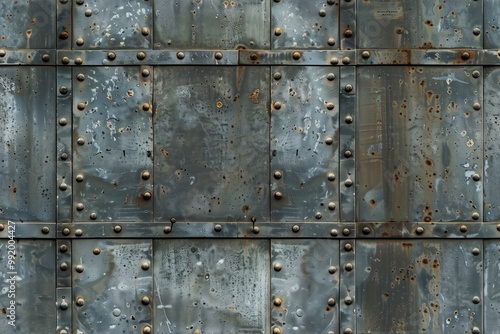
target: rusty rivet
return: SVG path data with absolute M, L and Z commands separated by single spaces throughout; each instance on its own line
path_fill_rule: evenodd
M 75 266 L 75 271 L 79 273 L 81 273 L 85 270 L 84 269 L 83 265 L 79 264 L 80 265 Z
M 300 231 L 300 226 L 295 224 L 295 225 L 292 226 L 292 230 L 295 234 L 296 233 Z
M 185 57 L 185 56 L 184 52 L 179 51 L 179 52 L 176 53 L 177 58 L 180 60 L 184 59 Z
M 60 264 L 60 268 L 62 271 L 66 271 L 69 267 L 69 266 L 67 262 L 63 262 Z
M 480 72 L 476 70 L 472 72 L 472 74 L 473 78 L 479 78 L 480 76 Z
M 282 33 L 282 28 L 278 28 L 280 27 L 276 28 L 275 27 L 274 32 L 275 36 L 280 36 Z
M 221 60 L 223 57 L 223 53 L 219 51 L 217 52 L 215 52 L 214 57 L 216 60 Z
M 363 226 L 362 233 L 366 235 L 367 235 L 371 233 L 371 231 L 370 227 L 366 226 L 364 228 Z
M 353 89 L 353 85 L 351 84 L 346 84 L 344 88 L 346 92 L 351 92 Z
M 82 297 L 78 297 L 76 301 L 76 305 L 80 307 L 84 306 L 85 302 L 83 298 Z
M 344 32 L 344 36 L 348 38 L 352 36 L 353 34 L 353 33 L 352 29 L 346 29 Z
M 113 229 L 115 233 L 120 233 L 122 231 L 122 227 L 119 225 L 115 225 Z
M 328 209 L 332 211 L 336 209 L 336 205 L 335 202 L 329 202 L 328 205 Z
M 142 334 L 151 334 L 152 332 L 152 327 L 148 325 L 147 325 L 143 327 L 142 330 Z
M 141 74 L 142 74 L 143 77 L 148 77 L 150 74 L 150 70 L 148 69 L 143 69 Z
M 96 247 L 96 248 L 93 249 L 93 254 L 95 255 L 99 255 L 101 253 L 101 249 Z
M 273 300 L 273 304 L 278 307 L 282 305 L 282 299 L 278 297 Z
M 41 58 L 43 62 L 48 62 L 50 61 L 50 57 L 49 54 L 43 54 Z
M 325 17 L 326 15 L 326 11 L 323 9 L 319 10 L 319 13 L 318 13 L 320 17 Z
M 277 101 L 273 104 L 274 108 L 274 109 L 278 110 L 281 109 L 282 105 L 281 102 Z
M 77 105 L 77 109 L 83 111 L 85 109 L 86 105 L 87 104 L 83 102 L 79 102 Z
M 149 261 L 144 261 L 141 265 L 141 269 L 145 270 L 149 270 L 150 269 L 150 265 Z
M 221 224 L 217 224 L 214 226 L 214 230 L 217 232 L 220 232 L 222 230 L 222 226 Z
M 260 230 L 261 229 L 257 226 L 255 226 L 252 228 L 252 232 L 255 234 L 259 234 Z
M 329 274 L 335 274 L 337 272 L 337 268 L 334 266 L 330 266 L 328 269 Z
M 422 227 L 417 227 L 416 230 L 416 234 L 421 235 L 425 232 L 424 228 Z
M 149 111 L 150 109 L 150 104 L 148 103 L 143 103 L 142 106 L 142 110 L 145 111 Z
M 66 31 L 62 31 L 61 33 L 60 31 L 59 38 L 63 40 L 64 40 L 68 39 L 69 35 L 70 34 Z
M 64 183 L 61 183 L 59 187 L 60 189 L 60 190 L 64 191 L 67 190 L 68 186 L 67 184 L 63 182 Z
M 254 61 L 258 59 L 258 54 L 254 52 L 250 54 L 250 58 L 253 62 Z
M 461 230 L 459 231 L 463 233 L 467 232 L 468 229 L 466 225 L 461 225 L 459 229 Z
M 112 51 L 111 51 L 107 53 L 107 56 L 108 60 L 112 61 L 116 59 L 116 53 Z
M 350 150 L 346 150 L 344 153 L 344 157 L 347 158 L 353 157 L 352 156 L 352 151 Z
M 67 302 L 63 299 L 62 303 L 61 301 L 59 308 L 60 306 L 60 309 L 64 310 L 68 309 L 68 305 L 69 306 Z
M 335 106 L 334 103 L 330 102 L 329 101 L 326 105 L 327 109 L 329 110 L 333 110 Z
M 63 64 L 69 64 L 70 62 L 70 61 L 69 57 L 65 56 L 64 56 L 61 61 Z
M 92 16 L 92 10 L 91 9 L 87 9 L 85 12 L 85 16 L 88 17 Z
M 480 252 L 479 248 L 473 248 L 472 253 L 475 257 L 476 256 L 480 254 Z
M 473 34 L 477 36 L 480 35 L 481 31 L 481 29 L 477 27 L 473 29 Z
M 344 228 L 342 232 L 344 236 L 346 236 L 350 235 L 350 229 L 348 228 Z
M 330 61 L 330 64 L 333 65 L 337 65 L 339 62 L 338 58 L 334 57 L 332 57 Z
M 478 220 L 480 218 L 479 213 L 475 212 L 471 214 L 473 215 L 471 216 L 473 220 Z
M 94 212 L 92 212 L 89 216 L 91 220 L 96 220 L 97 218 L 97 214 Z
M 353 181 L 350 179 L 348 179 L 344 181 L 344 185 L 347 187 L 351 187 L 353 185 Z
M 323 219 L 322 218 L 322 213 L 320 212 L 316 212 L 315 217 L 317 220 Z
M 141 51 L 142 52 L 137 52 L 136 56 L 138 60 L 144 60 L 146 57 L 146 53 Z
M 279 200 L 283 198 L 283 193 L 279 191 L 276 191 L 274 194 L 274 198 L 277 200 Z
M 141 303 L 144 305 L 149 305 L 150 303 L 150 298 L 147 296 L 143 296 L 141 299 Z
M 282 332 L 281 328 L 277 327 L 274 327 L 273 330 L 273 334 L 282 334 Z
M 324 141 L 326 145 L 332 145 L 333 143 L 333 138 L 331 136 L 327 136 Z
M 346 328 L 343 332 L 343 334 L 353 334 L 353 330 L 350 328 Z
M 480 334 L 480 329 L 476 326 L 475 325 L 472 329 L 472 334 Z
M 283 174 L 281 171 L 278 170 L 274 172 L 274 178 L 277 179 L 277 180 L 282 178 Z
M 150 172 L 148 171 L 143 171 L 141 174 L 142 179 L 144 180 L 148 180 L 150 177 Z
M 77 144 L 80 145 L 80 146 L 85 144 L 85 139 L 83 137 L 79 137 L 77 140 Z
M 50 232 L 50 228 L 46 226 L 43 226 L 41 230 L 42 233 L 44 234 L 48 234 Z
M 330 46 L 334 46 L 336 43 L 335 39 L 333 37 L 329 37 L 327 40 L 327 44 Z
M 354 302 L 353 301 L 352 297 L 348 296 L 346 298 L 345 296 L 344 302 L 346 305 L 350 305 Z
M 337 229 L 332 229 L 330 232 L 331 236 L 335 237 L 338 236 L 339 233 Z
M 66 153 L 62 153 L 61 156 L 61 160 L 65 161 L 66 160 L 68 159 L 68 154 Z
M 0 224 L 0 231 L 3 231 L 5 229 L 5 225 L 4 224 Z
M 297 51 L 296 51 L 292 53 L 292 58 L 295 60 L 299 60 L 301 57 L 301 53 Z
M 327 177 L 329 181 L 334 181 L 336 178 L 335 174 L 331 172 L 327 174 Z
M 75 178 L 77 182 L 83 182 L 84 178 L 84 175 L 82 174 L 77 174 Z
M 280 262 L 276 262 L 273 267 L 275 271 L 279 272 L 280 271 L 284 268 L 283 267 L 281 263 Z
M 344 119 L 345 123 L 350 124 L 354 123 L 353 122 L 353 117 L 351 116 L 346 116 Z
M 364 51 L 362 52 L 362 56 L 365 60 L 366 59 L 370 58 L 371 54 L 369 51 Z
M 474 103 L 473 105 L 473 109 L 476 110 L 480 110 L 481 108 L 481 107 L 480 103 Z
M 335 80 L 336 76 L 334 73 L 328 73 L 326 76 L 327 80 L 331 81 Z
M 83 81 L 84 81 L 86 77 L 85 76 L 83 73 L 79 73 L 76 78 L 77 78 L 77 80 L 82 82 Z
M 474 296 L 472 300 L 473 303 L 475 304 L 479 304 L 480 302 L 480 297 L 478 296 Z
M 464 51 L 463 53 L 462 51 L 461 58 L 464 60 L 468 60 L 470 57 L 470 53 L 466 51 Z
M 83 38 L 79 37 L 81 38 L 77 38 L 76 40 L 76 44 L 79 46 L 83 46 L 84 45 L 84 41 Z
M 75 229 L 75 236 L 79 237 L 83 235 L 83 231 L 81 229 L 77 229 L 76 231 Z
M 144 36 L 148 36 L 150 33 L 150 29 L 147 27 L 143 27 L 141 30 L 142 35 Z
M 257 219 L 255 218 L 257 217 L 253 216 L 251 218 L 251 222 L 254 223 L 255 223 Z
M 68 88 L 66 86 L 62 85 L 59 89 L 59 92 L 64 95 L 68 93 Z
M 347 242 L 344 246 L 344 249 L 348 252 L 349 252 L 353 249 L 352 244 L 348 243 Z
M 172 229 L 171 226 L 165 226 L 163 230 L 164 234 L 168 234 L 171 233 Z
M 274 79 L 276 80 L 280 80 L 282 78 L 282 74 L 279 72 L 275 72 L 273 76 Z
M 82 58 L 78 57 L 74 59 L 76 60 L 74 61 L 76 65 L 80 65 L 84 63 L 83 62 Z
M 70 234 L 70 229 L 67 227 L 66 227 L 62 229 L 62 234 L 66 236 Z
M 350 64 L 350 58 L 346 56 L 346 58 L 345 56 L 342 60 L 343 64 L 347 65 Z
M 335 306 L 336 302 L 336 300 L 335 299 L 331 297 L 331 299 L 330 297 L 327 301 L 328 306 L 332 307 Z

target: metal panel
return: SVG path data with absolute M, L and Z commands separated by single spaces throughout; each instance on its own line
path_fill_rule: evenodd
M 338 221 L 338 180 L 339 124 L 338 69 L 323 67 L 273 67 L 271 126 L 271 169 L 273 177 L 272 186 L 272 221 L 313 221 L 322 219 L 332 221 Z
M 73 6 L 73 49 L 80 49 L 137 48 L 150 48 L 152 31 L 152 1 L 131 1 L 123 2 L 117 1 L 103 2 L 96 0 L 77 0 Z
M 2 321 L 0 321 L 0 333 L 39 333 L 41 328 L 45 333 L 54 333 L 56 329 L 56 316 L 54 305 L 56 291 L 55 286 L 55 267 L 56 259 L 55 240 L 19 240 L 13 239 L 13 243 L 6 240 L 0 240 L 0 275 L 2 285 L 0 291 L 0 307 L 2 314 Z
M 271 281 L 272 325 L 282 329 L 283 333 L 290 333 L 295 332 L 325 334 L 338 333 L 339 323 L 339 311 L 338 307 L 339 293 L 339 241 L 333 240 L 318 239 L 314 240 L 272 240 L 271 245 L 271 252 L 273 269 L 271 271 Z
M 458 1 L 452 2 L 444 0 L 435 1 L 431 0 L 420 1 L 408 0 L 375 0 L 371 1 L 357 1 L 358 41 L 358 48 L 422 48 L 426 49 L 439 48 L 482 48 L 482 21 L 483 1 Z
M 152 152 L 153 148 L 152 131 L 152 92 L 149 67 L 84 67 L 73 71 L 74 80 L 73 119 L 73 181 L 74 220 L 79 221 L 93 220 L 102 221 L 118 220 L 127 221 L 151 221 L 153 212 L 152 189 Z
M 500 13 L 500 0 L 484 0 L 484 48 L 500 48 L 500 22 L 498 18 Z
M 156 310 L 154 322 L 155 333 L 161 334 L 186 332 L 193 333 L 269 333 L 269 270 L 270 266 L 268 241 L 245 240 L 161 240 L 155 241 L 154 267 L 155 287 L 155 304 Z
M 272 1 L 272 21 L 273 49 L 337 49 L 339 48 L 338 38 L 339 12 L 339 5 L 335 1 L 315 0 L 306 1 L 300 0 L 289 0 L 285 1 Z
M 356 248 L 355 240 L 342 240 L 340 243 L 340 287 L 339 291 L 340 313 L 340 333 L 348 334 L 357 333 L 357 313 L 356 309 L 357 301 L 357 291 L 359 291 L 355 281 L 355 274 L 357 270 L 356 257 L 355 258 Z M 345 228 L 343 235 L 349 235 L 349 233 L 345 233 Z
M 254 216 L 257 221 L 269 221 L 268 183 L 269 115 L 269 72 L 268 68 L 250 67 L 155 67 L 155 154 L 155 220 L 198 221 L 250 221 Z
M 205 48 L 214 49 L 269 49 L 270 41 L 270 0 L 220 1 L 198 0 L 186 1 L 154 0 L 155 13 L 154 22 L 154 48 L 168 48 L 180 50 L 185 49 L 201 49 Z
M 55 20 L 56 5 L 55 1 L 33 0 L 29 1 L 2 1 L 0 4 L 0 47 L 15 49 L 20 48 L 34 49 L 41 48 L 55 48 L 55 42 L 56 18 Z
M 356 244 L 357 251 L 356 256 L 357 311 L 358 333 L 479 333 L 482 327 L 482 287 L 483 283 L 482 252 L 482 240 L 462 240 L 458 241 L 446 240 L 405 241 L 391 240 L 376 241 L 358 240 Z
M 72 279 L 73 295 L 73 330 L 78 333 L 140 333 L 147 325 L 151 330 L 152 314 L 153 283 L 152 270 L 152 240 L 74 240 L 72 244 L 72 253 L 73 275 Z
M 482 117 L 482 80 L 478 79 L 480 68 L 472 67 L 363 67 L 358 69 L 359 113 L 357 121 L 359 138 L 357 142 L 357 190 L 358 220 L 365 221 L 465 221 L 477 220 L 482 217 L 482 186 L 481 177 L 483 165 Z
M 0 89 L 2 96 L 0 103 L 0 177 L 2 181 L 0 185 L 0 219 L 42 221 L 54 221 L 56 217 L 56 195 L 55 186 L 56 182 L 54 149 L 56 132 L 55 117 L 55 94 L 54 89 L 56 81 L 55 69 L 51 67 L 1 67 L 0 72 Z
M 484 241 L 484 299 L 481 301 L 484 306 L 484 333 L 495 334 L 500 334 L 499 320 L 500 312 L 500 245 L 498 240 Z

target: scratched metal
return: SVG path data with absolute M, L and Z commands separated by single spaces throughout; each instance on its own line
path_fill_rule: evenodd
M 0 2 L 0 47 L 15 49 L 55 48 L 56 40 L 54 32 L 56 28 L 56 1 L 32 0 L 30 1 L 4 1 Z
M 339 3 L 335 3 L 330 1 L 320 0 L 305 1 L 301 0 L 287 0 L 285 1 L 272 1 L 271 20 L 272 24 L 271 29 L 273 49 L 338 49 Z
M 108 2 L 104 3 L 97 0 L 87 0 L 83 1 L 76 1 L 73 5 L 73 13 L 72 17 L 73 29 L 73 48 L 78 49 L 141 48 L 150 48 L 152 38 L 152 1 L 143 0 L 135 1 L 122 1 Z
M 484 333 L 496 334 L 500 334 L 500 328 L 498 324 L 500 313 L 500 268 L 498 264 L 500 263 L 500 245 L 498 240 L 484 241 L 484 298 L 481 302 L 484 308 Z
M 358 333 L 371 333 L 375 334 L 390 333 L 471 333 L 473 327 L 482 328 L 483 302 L 475 303 L 474 296 L 482 300 L 483 278 L 482 240 L 422 240 L 418 241 L 382 240 L 377 241 L 357 240 L 356 245 L 357 321 Z M 473 249 L 477 247 L 478 255 L 473 254 Z
M 248 0 L 242 1 L 202 0 L 186 1 L 154 0 L 155 15 L 154 20 L 154 49 L 162 48 L 177 49 L 266 49 L 270 48 L 270 0 Z
M 178 221 L 250 221 L 254 216 L 259 222 L 269 220 L 269 89 L 269 69 L 261 67 L 161 67 L 155 68 L 155 112 L 154 116 L 155 166 L 155 220 L 168 220 L 174 218 Z
M 484 48 L 500 48 L 500 22 L 499 18 L 500 10 L 500 0 L 484 0 Z
M 55 240 L 16 240 L 15 247 L 15 260 L 14 268 L 10 268 L 8 260 L 9 252 L 9 245 L 6 239 L 0 243 L 0 276 L 1 280 L 0 297 L 0 307 L 1 311 L 0 332 L 5 333 L 40 333 L 41 328 L 46 333 L 55 333 L 56 327 L 56 314 L 54 306 L 56 287 L 55 283 L 56 277 Z M 15 314 L 14 319 L 8 317 Z M 12 324 L 8 323 L 15 320 Z
M 271 260 L 273 267 L 271 271 L 271 322 L 273 326 L 281 327 L 284 333 L 291 333 L 295 332 L 325 334 L 338 332 L 339 324 L 338 320 L 339 314 L 338 308 L 339 302 L 339 241 L 323 239 L 293 240 L 271 240 Z M 274 269 L 278 262 L 283 268 L 279 271 Z
M 151 240 L 100 240 L 91 239 L 87 240 L 73 240 L 72 245 L 72 271 L 73 307 L 73 333 L 141 333 L 141 329 L 147 325 L 152 325 L 153 279 L 152 244 Z M 143 302 L 143 297 L 149 297 L 149 304 Z M 79 307 L 78 303 L 83 299 L 83 305 Z
M 271 143 L 272 205 L 271 209 L 272 221 L 314 221 L 319 220 L 338 221 L 338 166 L 339 144 L 339 87 L 338 80 L 339 72 L 337 68 L 319 67 L 272 67 L 272 78 Z
M 55 117 L 55 91 L 56 79 L 55 68 L 43 67 L 1 67 L 0 72 L 0 90 L 2 94 L 0 101 L 0 180 L 0 219 L 40 221 L 55 221 L 56 213 L 56 193 L 55 189 L 56 181 L 56 165 L 54 153 L 56 132 Z
M 435 1 L 431 0 L 420 1 L 408 0 L 390 0 L 386 1 L 377 0 L 357 1 L 357 8 L 358 48 L 422 48 L 426 49 L 439 48 L 482 48 L 483 1 L 456 1 L 452 2 L 444 0 Z M 478 34 L 473 33 L 475 28 L 481 29 Z
M 269 286 L 270 276 L 269 241 L 263 240 L 178 240 L 158 240 L 154 242 L 155 315 L 154 322 L 155 334 L 182 333 L 231 333 L 266 334 L 270 333 L 269 304 Z
M 359 112 L 357 119 L 358 134 L 357 147 L 357 218 L 362 221 L 469 221 L 482 218 L 482 180 L 474 181 L 474 174 L 481 175 L 483 169 L 482 78 L 472 78 L 472 72 L 481 70 L 476 67 L 359 67 L 358 72 Z

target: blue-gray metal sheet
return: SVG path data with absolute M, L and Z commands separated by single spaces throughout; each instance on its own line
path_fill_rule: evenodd
M 362 67 L 358 68 L 359 111 L 356 124 L 359 137 L 357 141 L 357 216 L 360 221 L 465 221 L 479 220 L 482 216 L 482 182 L 480 178 L 483 168 L 483 146 L 482 79 L 473 77 L 473 72 L 482 70 L 477 67 Z
M 129 1 L 125 2 L 115 1 L 104 3 L 97 0 L 87 0 L 83 1 L 77 1 L 73 5 L 72 25 L 73 25 L 72 45 L 74 49 L 117 49 L 150 48 L 152 37 L 152 18 L 153 14 L 152 1 Z
M 269 286 L 270 274 L 269 241 L 261 240 L 190 240 L 177 239 L 173 240 L 155 240 L 154 245 L 155 315 L 154 323 L 155 333 L 159 334 L 180 333 L 258 333 L 269 334 L 270 294 Z
M 302 1 L 304 0 L 287 0 L 285 1 L 272 1 L 271 16 L 271 27 L 272 43 L 273 49 L 339 49 L 338 37 L 339 11 L 339 4 L 330 1 L 318 0 Z
M 54 306 L 56 295 L 55 240 L 18 240 L 14 239 L 15 244 L 9 244 L 7 240 L 0 240 L 0 277 L 2 286 L 0 290 L 0 308 L 2 312 L 2 319 L 0 323 L 0 333 L 40 333 L 41 329 L 46 333 L 54 333 L 56 329 L 56 314 Z M 9 263 L 9 254 L 12 258 L 13 253 L 15 264 Z
M 0 90 L 2 94 L 0 101 L 0 177 L 2 181 L 0 185 L 0 219 L 39 221 L 55 221 L 56 217 L 56 165 L 54 153 L 56 142 L 55 107 L 55 96 L 56 72 L 54 67 L 0 67 Z
M 294 332 L 324 334 L 338 333 L 339 319 L 339 241 L 323 239 L 295 240 L 271 240 L 271 260 L 273 267 L 271 271 L 271 324 L 282 329 L 283 333 L 290 333 Z M 281 265 L 281 269 L 276 271 L 276 264 Z
M 336 2 L 340 5 L 340 12 L 339 27 L 340 49 L 345 50 L 351 50 L 356 48 L 357 42 L 357 32 L 356 11 L 357 1 L 340 1 Z M 333 0 L 329 1 L 333 3 Z
M 72 9 L 73 1 L 65 0 L 57 1 L 57 11 L 56 15 L 57 29 L 56 33 L 57 39 L 57 49 L 71 49 L 72 43 L 72 35 L 73 31 L 72 22 Z
M 357 333 L 357 318 L 358 316 L 356 311 L 358 286 L 355 280 L 355 274 L 357 270 L 356 257 L 355 257 L 357 244 L 354 239 L 340 241 L 340 274 L 339 297 L 339 317 L 340 329 L 339 333 Z
M 474 326 L 482 329 L 483 315 L 482 295 L 483 285 L 483 240 L 410 240 L 406 241 L 394 240 L 357 240 L 356 245 L 356 277 L 357 319 L 358 333 L 471 333 Z
M 4 47 L 12 49 L 24 48 L 28 49 L 51 48 L 55 48 L 56 44 L 55 32 L 56 28 L 56 1 L 32 0 L 30 1 L 2 1 L 0 4 L 0 48 Z
M 338 221 L 338 166 L 339 144 L 339 87 L 338 80 L 339 72 L 338 68 L 320 67 L 272 67 L 271 105 L 271 172 L 272 176 L 271 209 L 272 221 Z
M 260 65 L 297 65 L 301 66 L 314 65 L 333 65 L 337 66 L 354 65 L 356 60 L 356 55 L 355 51 L 343 51 L 339 50 L 335 51 L 319 50 L 285 50 L 269 51 L 257 50 L 253 51 L 249 50 L 239 50 L 239 64 Z
M 162 221 L 174 218 L 178 221 L 228 221 L 232 222 L 249 221 L 254 217 L 258 221 L 269 221 L 269 69 L 261 67 L 155 67 L 154 127 L 155 220 Z
M 141 329 L 145 326 L 151 326 L 153 317 L 153 276 L 152 241 L 136 239 L 126 240 L 72 240 L 72 247 L 72 277 L 72 299 L 73 317 L 72 324 L 74 333 L 141 333 Z M 144 304 L 144 297 L 149 298 L 149 302 Z
M 153 146 L 152 119 L 152 67 L 83 67 L 73 70 L 73 213 L 74 221 L 88 221 L 92 218 L 96 221 L 152 221 L 153 214 L 152 185 L 153 174 L 152 157 Z
M 63 334 L 65 329 L 67 333 L 72 333 L 71 327 L 72 309 L 70 306 L 72 304 L 71 295 L 71 289 L 70 284 L 69 286 L 56 289 L 56 303 L 57 325 L 56 334 Z
M 56 58 L 56 50 L 30 49 L 20 49 L 10 50 L 0 49 L 0 65 L 8 65 L 12 66 L 19 65 L 54 65 Z
M 483 1 L 457 1 L 453 2 L 442 0 L 438 1 L 430 0 L 421 1 L 407 0 L 378 1 L 357 1 L 358 41 L 357 48 L 422 48 L 426 49 L 437 48 L 481 48 L 483 39 L 482 33 L 483 17 Z M 480 29 L 478 34 L 474 32 L 475 28 Z
M 238 237 L 241 238 L 335 238 L 351 238 L 356 236 L 356 227 L 354 222 L 350 223 L 306 222 L 301 223 L 285 222 L 274 222 L 262 223 L 256 222 L 255 224 L 249 223 L 238 223 Z
M 220 1 L 204 0 L 184 1 L 154 0 L 155 13 L 154 18 L 154 49 L 241 49 L 270 49 L 270 0 Z
M 500 13 L 500 0 L 484 0 L 484 48 L 500 48 L 500 23 L 499 19 Z
M 481 302 L 484 308 L 484 333 L 495 334 L 500 334 L 499 320 L 500 314 L 500 247 L 498 240 L 484 241 L 484 296 Z
M 57 252 L 57 265 L 56 269 L 57 281 L 57 288 L 70 287 L 71 285 L 71 272 L 72 274 L 71 257 L 72 252 L 71 247 L 71 240 L 56 240 Z M 67 295 L 68 301 L 67 299 L 68 304 L 71 304 L 71 295 Z

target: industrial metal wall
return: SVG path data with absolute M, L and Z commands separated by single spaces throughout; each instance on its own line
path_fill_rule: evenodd
M 187 333 L 283 333 L 476 333 L 500 334 L 500 119 L 500 0 L 233 0 L 61 0 L 1 1 L 0 6 L 0 333 Z

